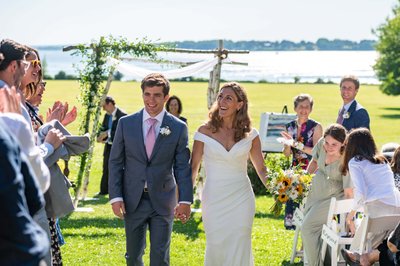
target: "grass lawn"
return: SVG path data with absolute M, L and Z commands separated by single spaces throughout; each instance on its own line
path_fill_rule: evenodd
M 80 206 L 93 208 L 95 212 L 87 213 L 76 212 L 67 217 L 61 219 L 61 227 L 67 244 L 62 247 L 63 259 L 66 265 L 124 265 L 125 240 L 123 222 L 114 217 L 105 197 L 98 200 L 80 201 Z M 341 105 L 338 85 L 292 84 L 250 84 L 243 84 L 248 93 L 250 104 L 250 112 L 253 119 L 253 126 L 258 128 L 260 113 L 265 112 L 281 112 L 283 106 L 287 104 L 289 111 L 293 108 L 292 98 L 299 93 L 310 93 L 314 99 L 314 109 L 311 117 L 320 122 L 325 127 L 336 120 L 338 110 Z M 273 204 L 272 199 L 266 196 L 257 197 L 256 204 L 256 214 L 253 230 L 253 249 L 256 265 L 289 265 L 293 231 L 287 231 L 283 229 L 282 217 L 274 217 L 269 212 L 269 207 Z M 399 98 L 383 95 L 376 86 L 362 85 L 357 98 L 361 104 L 365 106 L 369 112 L 371 120 L 371 129 L 379 147 L 386 142 L 400 142 L 400 126 L 398 122 L 400 115 Z M 171 265 L 202 265 L 205 246 L 205 236 L 200 214 L 195 214 L 188 224 L 175 223 L 172 240 L 171 253 Z M 197 127 L 207 119 L 206 83 L 194 83 L 174 82 L 171 87 L 171 95 L 176 94 L 182 99 L 184 107 L 182 116 L 188 117 L 190 142 Z M 55 100 L 68 101 L 70 106 L 75 105 L 79 108 L 77 97 L 79 93 L 78 83 L 74 81 L 49 81 L 47 87 L 41 109 L 43 113 Z M 110 93 L 115 98 L 117 105 L 129 113 L 142 109 L 141 91 L 138 83 L 132 82 L 113 82 Z M 94 158 L 91 171 L 88 197 L 92 196 L 99 191 L 99 185 L 101 174 L 103 145 L 95 145 Z M 77 170 L 76 164 L 70 163 L 71 179 L 75 179 Z M 78 121 L 68 126 L 71 132 L 78 133 Z M 148 252 L 144 258 L 148 265 Z

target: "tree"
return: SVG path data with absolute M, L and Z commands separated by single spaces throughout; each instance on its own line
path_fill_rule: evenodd
M 375 32 L 378 36 L 379 39 L 376 45 L 376 49 L 379 53 L 379 57 L 374 67 L 374 69 L 378 78 L 381 82 L 380 89 L 384 94 L 391 95 L 400 95 L 400 24 L 400 5 L 398 5 L 393 9 L 394 17 L 392 18 L 387 18 L 385 23 L 380 26 Z
M 59 71 L 55 76 L 54 78 L 57 80 L 65 80 L 67 76 L 65 71 Z

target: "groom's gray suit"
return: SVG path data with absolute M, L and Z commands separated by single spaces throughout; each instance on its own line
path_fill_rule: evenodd
M 166 111 L 160 128 L 169 128 L 169 134 L 158 134 L 151 156 L 147 159 L 143 133 L 143 111 L 121 118 L 117 128 L 111 151 L 109 163 L 109 192 L 110 200 L 123 197 L 126 213 L 124 217 L 127 241 L 127 265 L 143 265 L 142 257 L 145 246 L 146 228 L 149 227 L 151 244 L 150 259 L 151 265 L 169 265 L 169 246 L 173 220 L 174 210 L 177 204 L 176 193 L 176 183 L 178 186 L 179 202 L 193 202 L 193 193 L 191 177 L 191 169 L 189 164 L 190 154 L 188 147 L 188 131 L 185 123 L 184 123 L 167 112 Z M 146 181 L 148 192 L 144 192 L 145 183 Z

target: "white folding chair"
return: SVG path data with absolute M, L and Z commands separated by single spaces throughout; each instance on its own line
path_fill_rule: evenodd
M 300 208 L 296 208 L 296 209 L 293 215 L 293 223 L 294 223 L 296 227 L 293 241 L 292 252 L 290 262 L 292 265 L 294 262 L 295 258 L 302 258 L 304 262 L 306 261 L 304 251 L 302 246 L 302 244 L 300 249 L 298 249 L 298 240 L 303 222 L 304 218 L 304 214 Z
M 381 233 L 387 231 L 393 231 L 400 222 L 400 215 L 391 215 L 373 218 L 372 218 L 367 215 L 364 217 L 366 226 L 361 226 L 360 231 L 356 233 L 361 233 L 360 242 L 352 244 L 349 250 L 354 250 L 362 254 L 368 252 L 372 250 L 372 242 L 371 236 L 375 234 Z
M 323 261 L 325 258 L 327 246 L 331 246 L 331 265 L 337 265 L 338 261 L 342 260 L 339 254 L 339 246 L 349 245 L 352 243 L 353 237 L 347 237 L 346 227 L 345 224 L 346 214 L 352 210 L 354 199 L 337 200 L 334 196 L 331 200 L 326 224 L 323 226 L 321 238 L 322 239 L 321 257 Z M 338 216 L 340 217 L 336 220 L 334 219 Z

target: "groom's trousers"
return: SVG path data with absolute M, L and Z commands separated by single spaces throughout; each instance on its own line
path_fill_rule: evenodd
M 148 192 L 143 192 L 140 202 L 136 210 L 132 213 L 126 213 L 124 218 L 126 238 L 126 249 L 127 247 L 126 260 L 128 266 L 140 266 L 144 265 L 142 257 L 146 246 L 146 236 L 147 228 L 149 228 L 150 234 L 150 265 L 152 266 L 169 265 L 169 259 L 171 236 L 174 216 L 172 212 L 170 215 L 164 216 L 159 215 L 153 208 Z

